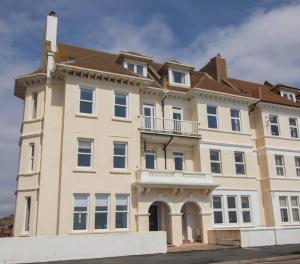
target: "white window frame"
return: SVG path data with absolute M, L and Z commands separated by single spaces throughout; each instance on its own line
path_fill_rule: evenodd
M 156 151 L 152 149 L 146 149 L 144 152 L 144 159 L 145 169 L 150 170 L 155 170 L 157 168 L 156 159 L 157 158 Z M 146 168 L 146 157 L 147 155 L 151 155 L 154 156 L 154 168 L 152 169 Z
M 116 119 L 128 120 L 129 118 L 129 93 L 118 91 L 114 91 L 113 104 L 113 117 Z M 115 108 L 116 106 L 120 106 L 125 107 L 126 111 L 126 117 L 120 117 L 115 115 Z M 116 96 L 119 95 L 126 96 L 126 106 L 117 104 L 115 103 L 116 101 Z
M 29 150 L 30 154 L 29 163 L 29 171 L 32 172 L 35 170 L 35 162 L 36 150 L 35 143 L 33 142 L 31 143 L 29 143 Z
M 245 175 L 247 174 L 246 171 L 245 154 L 245 153 L 241 151 L 234 151 L 234 155 L 235 169 L 236 175 Z M 244 174 L 238 173 L 237 172 L 237 165 L 243 165 L 244 169 Z M 238 162 L 236 161 L 235 156 L 236 153 L 241 153 L 242 157 L 242 162 Z
M 34 92 L 32 92 L 32 117 L 33 120 L 37 119 L 38 103 L 38 92 L 36 91 Z
M 284 177 L 285 175 L 285 166 L 284 157 L 285 156 L 276 154 L 274 155 L 275 165 L 276 175 L 279 177 Z M 277 157 L 280 158 L 282 164 L 281 165 L 277 165 L 276 163 L 276 159 Z M 283 175 L 278 174 L 277 168 L 278 169 L 282 169 L 283 173 Z
M 89 228 L 89 213 L 90 197 L 88 193 L 73 193 L 73 205 L 72 212 L 73 210 L 72 219 L 72 232 L 86 232 Z M 75 213 L 81 213 L 84 212 L 86 213 L 86 225 L 85 229 L 74 229 L 74 217 Z M 75 211 L 75 196 L 85 196 L 87 198 L 87 202 L 86 211 Z
M 214 225 L 224 225 L 225 223 L 225 219 L 224 204 L 224 196 L 222 195 L 212 195 L 212 200 L 213 216 L 213 221 Z M 213 203 L 213 198 L 216 197 L 220 197 L 221 199 L 221 208 L 214 208 Z M 222 223 L 215 223 L 214 211 L 215 212 L 221 212 L 222 214 Z
M 185 169 L 185 159 L 184 152 L 182 151 L 173 151 L 173 157 L 174 171 L 184 171 Z M 175 167 L 175 158 L 181 158 L 182 160 L 182 170 L 176 170 Z
M 24 216 L 24 223 L 23 230 L 24 234 L 28 234 L 30 231 L 30 224 L 32 204 L 32 197 L 30 196 L 26 196 L 25 199 Z
M 106 231 L 110 230 L 110 194 L 106 193 L 96 193 L 95 196 L 95 216 L 94 229 L 97 231 Z M 104 214 L 106 213 L 107 228 L 105 229 L 97 229 L 96 226 L 96 214 Z M 107 206 L 107 210 L 105 211 L 97 211 L 96 207 L 97 197 L 99 197 L 100 196 L 106 196 Z
M 238 206 L 238 202 L 237 195 L 226 195 L 227 212 L 228 224 L 231 225 L 238 225 L 240 223 Z M 228 199 L 229 197 L 233 197 L 235 200 L 235 208 L 229 208 L 228 205 Z M 237 221 L 235 222 L 230 222 L 229 219 L 230 218 L 229 215 L 230 212 L 236 212 L 236 217 Z
M 130 71 L 128 68 L 128 64 L 133 64 L 134 66 L 134 70 L 133 72 L 141 76 L 145 77 L 147 77 L 147 65 L 143 63 L 138 62 L 131 60 L 125 60 L 124 63 L 124 67 Z M 143 67 L 143 74 L 141 75 L 137 72 L 137 66 L 139 66 Z
M 294 209 L 298 210 L 298 214 L 299 218 L 300 218 L 300 209 L 299 196 L 295 195 L 291 195 L 290 197 L 289 195 L 290 208 L 291 222 L 294 223 L 298 223 L 299 225 L 300 219 L 297 222 L 296 220 L 295 222 L 293 214 L 293 209 Z M 292 203 L 292 198 L 296 198 L 297 200 L 297 206 L 293 206 Z
M 279 116 L 274 114 L 270 114 L 269 116 L 270 124 L 270 132 L 271 136 L 278 137 L 281 135 L 280 130 L 279 120 Z M 278 135 L 273 135 L 272 132 L 272 126 L 276 126 L 278 129 Z M 277 122 L 276 123 L 272 123 L 271 121 L 271 117 L 276 117 Z
M 299 138 L 298 122 L 298 119 L 294 117 L 289 117 L 289 121 L 290 133 L 290 137 L 293 138 Z M 297 135 L 297 137 L 293 137 L 292 134 L 292 129 L 296 129 Z M 290 122 L 291 119 L 294 119 L 296 124 L 297 125 L 291 125 Z
M 297 160 L 298 158 L 300 162 L 300 156 L 296 156 L 295 159 L 295 163 L 296 173 L 297 177 L 300 177 L 300 163 L 299 161 L 299 166 L 297 166 Z
M 281 96 L 293 101 L 296 102 L 296 98 L 294 93 L 289 92 L 285 91 L 280 91 Z
M 169 82 L 170 84 L 176 86 L 183 87 L 187 88 L 190 87 L 190 75 L 188 71 L 179 70 L 171 67 L 170 66 L 168 70 Z M 178 83 L 174 81 L 173 76 L 173 71 L 178 72 L 184 74 L 185 74 L 185 81 L 184 85 L 183 83 Z
M 252 208 L 251 200 L 251 196 L 249 195 L 240 195 L 239 198 L 241 211 L 241 215 L 240 218 L 242 223 L 245 224 L 251 224 L 253 221 L 252 216 L 252 212 L 251 208 Z M 249 208 L 243 208 L 242 205 L 242 197 L 246 197 L 248 200 L 249 204 Z M 248 222 L 244 222 L 243 212 L 250 212 L 250 220 L 252 221 Z
M 210 165 L 211 169 L 211 173 L 220 175 L 221 173 L 222 175 L 222 163 L 221 150 L 211 149 L 209 149 Z M 212 172 L 212 168 L 211 164 L 214 163 L 219 163 L 220 165 L 220 172 Z M 210 153 L 211 155 L 211 151 L 214 151 L 219 153 L 218 158 L 219 156 L 219 160 L 218 161 L 216 160 L 211 160 Z
M 289 196 L 287 195 L 280 195 L 278 198 L 279 203 L 280 215 L 280 219 L 282 224 L 286 224 L 290 223 L 291 217 L 290 218 L 289 202 Z M 286 209 L 287 213 L 288 220 L 287 221 L 283 221 L 282 212 L 281 214 L 282 210 L 282 209 Z M 285 198 L 286 202 L 286 206 L 281 206 L 280 202 L 280 198 Z
M 218 111 L 218 106 L 212 105 L 206 105 L 206 109 L 207 123 L 207 128 L 217 130 L 219 129 Z M 216 118 L 216 122 L 217 126 L 216 128 L 210 128 L 209 125 L 209 119 L 208 117 L 210 116 L 214 117 Z M 214 114 L 208 113 L 208 107 L 212 107 L 216 108 L 216 114 Z
M 93 168 L 93 164 L 94 150 L 93 152 L 94 146 L 94 139 L 86 138 L 77 138 L 77 154 L 76 167 L 80 169 L 82 169 L 89 170 Z M 90 154 L 86 153 L 80 153 L 79 150 L 79 142 L 82 141 L 89 141 L 91 144 L 91 150 Z M 90 155 L 90 166 L 79 166 L 78 164 L 79 158 L 79 154 L 86 155 Z
M 78 113 L 81 115 L 95 115 L 96 101 L 96 89 L 94 87 L 80 86 L 79 89 L 79 100 Z M 92 103 L 92 113 L 84 113 L 80 111 L 80 108 L 81 102 L 87 102 Z M 92 91 L 92 100 L 89 100 L 81 99 L 81 89 L 88 90 Z
M 241 132 L 242 130 L 241 114 L 241 110 L 232 108 L 231 107 L 230 112 L 231 126 L 231 130 L 234 132 Z M 233 120 L 238 120 L 239 126 L 239 130 L 233 130 L 232 121 Z M 238 117 L 233 117 L 232 115 L 232 111 L 234 111 L 238 112 Z
M 127 171 L 128 169 L 128 142 L 116 141 L 114 141 L 113 144 L 113 159 L 112 166 L 114 171 Z M 115 168 L 114 165 L 114 157 L 125 157 L 125 168 Z M 125 155 L 119 155 L 114 153 L 115 144 L 120 144 L 125 145 Z
M 115 230 L 129 230 L 130 228 L 130 215 L 129 217 L 130 209 L 130 205 L 129 201 L 130 201 L 129 199 L 130 195 L 125 193 L 117 193 L 115 196 L 115 202 L 116 200 L 115 207 Z M 127 227 L 125 228 L 117 228 L 116 225 L 116 220 L 117 216 L 116 218 L 117 213 L 123 213 L 126 212 L 127 216 Z M 117 208 L 117 196 L 126 196 L 127 200 L 127 210 L 125 211 L 118 211 Z

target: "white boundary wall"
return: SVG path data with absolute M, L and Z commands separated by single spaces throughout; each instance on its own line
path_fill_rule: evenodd
M 263 228 L 256 228 L 242 229 L 240 230 L 241 242 L 241 247 L 250 247 L 265 246 L 276 245 L 293 244 L 300 243 L 300 227 L 286 227 L 270 228 L 267 227 Z
M 12 238 L 0 238 L 0 263 L 17 263 L 40 262 L 62 260 L 89 259 L 94 258 L 114 257 L 119 256 L 164 253 L 167 251 L 166 236 L 165 232 L 132 232 L 128 233 L 115 233 L 105 234 L 77 235 L 42 237 Z

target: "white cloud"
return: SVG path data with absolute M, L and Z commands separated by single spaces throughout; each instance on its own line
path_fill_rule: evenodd
M 300 24 L 299 16 L 300 12 L 300 4 L 292 4 L 287 6 L 283 6 L 279 8 L 268 11 L 259 10 L 245 20 L 242 24 L 228 27 L 214 29 L 199 35 L 191 45 L 187 47 L 181 55 L 184 60 L 197 66 L 201 67 L 207 63 L 207 60 L 219 52 L 228 59 L 229 73 L 233 76 L 249 80 L 262 82 L 267 79 L 276 82 L 296 83 L 300 81 L 300 36 L 299 32 Z

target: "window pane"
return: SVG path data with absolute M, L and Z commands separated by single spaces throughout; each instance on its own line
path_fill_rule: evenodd
M 126 161 L 125 157 L 114 157 L 113 167 L 116 168 L 126 168 Z
M 299 209 L 297 208 L 292 208 L 293 221 L 297 221 L 296 222 L 300 221 L 299 213 Z
M 130 63 L 127 63 L 127 69 L 133 72 L 134 72 L 134 64 Z
M 223 213 L 220 211 L 215 211 L 214 214 L 214 223 L 217 224 L 223 223 Z
M 281 218 L 282 222 L 289 222 L 288 213 L 288 212 L 287 208 L 281 208 L 280 210 L 281 214 Z
M 276 155 L 275 157 L 275 161 L 277 166 L 282 166 L 283 164 L 283 157 L 281 156 Z
M 217 127 L 217 120 L 216 116 L 208 116 L 208 127 L 211 128 L 212 128 L 216 129 Z
M 99 194 L 100 195 L 96 195 L 96 211 L 107 211 L 108 209 L 108 195 L 104 194 L 103 195 Z
M 220 163 L 211 162 L 211 172 L 216 173 L 221 173 L 221 168 Z
M 107 223 L 107 213 L 95 213 L 95 229 L 106 229 L 108 228 Z
M 236 167 L 236 174 L 243 175 L 245 174 L 245 168 L 243 164 L 237 164 L 235 165 Z
M 117 155 L 125 155 L 126 153 L 126 144 L 122 143 L 115 143 L 114 146 L 114 154 Z
M 127 113 L 125 112 L 127 112 L 126 108 L 127 109 L 125 106 L 121 106 L 115 105 L 115 116 L 118 117 L 126 118 L 127 117 Z
M 128 204 L 128 195 L 124 194 L 125 195 L 121 194 L 117 194 L 119 195 L 116 195 L 116 205 L 119 206 L 127 206 Z
M 85 230 L 86 228 L 86 223 L 87 213 L 74 213 L 73 226 L 73 230 Z
M 179 83 L 184 84 L 185 82 L 185 73 L 174 71 L 172 71 L 173 79 L 173 80 L 175 83 Z
M 283 196 L 279 197 L 280 207 L 287 207 L 287 197 L 281 197 Z
M 289 124 L 292 126 L 296 126 L 297 124 L 296 119 L 294 118 L 289 118 Z
M 220 152 L 218 151 L 211 150 L 210 153 L 210 160 L 217 161 L 221 160 L 219 158 L 219 156 Z
M 274 115 L 270 115 L 270 122 L 274 124 L 277 124 L 278 122 L 278 117 Z
M 278 126 L 272 125 L 271 126 L 271 134 L 274 135 L 278 136 L 279 134 L 279 130 Z
M 89 140 L 79 140 L 78 143 L 78 152 L 85 153 L 91 153 L 91 141 Z
M 299 157 L 295 157 L 295 161 L 296 167 L 300 167 L 300 158 Z
M 228 196 L 227 198 L 228 208 L 236 208 L 236 198 L 232 196 Z
M 175 169 L 175 170 L 179 170 L 182 171 L 183 169 L 183 159 L 180 157 L 174 157 Z
M 229 223 L 237 223 L 237 212 L 235 211 L 229 211 L 228 213 Z
M 127 228 L 127 212 L 116 212 L 116 228 Z
M 298 207 L 299 206 L 298 201 L 298 197 L 293 196 L 292 198 L 291 196 L 291 206 L 294 207 Z
M 141 75 L 145 74 L 143 72 L 143 66 L 139 65 L 136 65 L 137 70 L 137 74 Z
M 232 130 L 235 131 L 240 131 L 240 120 L 238 119 L 231 119 Z
M 77 165 L 83 167 L 90 167 L 91 165 L 91 155 L 89 154 L 78 154 L 78 160 Z
M 239 118 L 240 114 L 240 111 L 239 110 L 235 110 L 231 109 L 230 111 L 231 113 L 231 117 Z
M 251 208 L 250 207 L 250 198 L 246 196 L 241 196 L 241 204 L 243 209 Z
M 243 153 L 241 152 L 234 152 L 235 158 L 235 162 L 243 162 Z
M 115 104 L 120 105 L 126 106 L 127 104 L 127 95 L 123 94 L 115 94 Z
M 221 196 L 213 196 L 213 208 L 216 209 L 221 209 L 222 207 L 222 200 Z
M 217 113 L 217 108 L 214 106 L 207 106 L 207 113 L 210 114 L 216 115 Z
M 80 91 L 80 99 L 83 100 L 93 101 L 93 90 L 91 89 L 87 89 L 81 88 Z
M 291 137 L 296 138 L 298 138 L 298 132 L 297 128 L 293 127 L 290 128 L 291 136 Z
M 155 167 L 155 155 L 153 154 L 149 154 L 149 153 L 145 155 L 145 163 L 146 169 L 154 169 Z
M 243 222 L 246 223 L 250 223 L 251 221 L 251 215 L 250 211 L 243 211 L 242 214 L 243 218 Z
M 91 102 L 81 101 L 80 104 L 80 113 L 84 113 L 91 114 L 93 113 L 93 103 Z

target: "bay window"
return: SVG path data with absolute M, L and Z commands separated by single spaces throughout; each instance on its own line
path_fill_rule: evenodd
M 278 176 L 284 176 L 285 172 L 284 167 L 284 157 L 281 155 L 275 155 L 275 160 L 276 172 Z
M 117 194 L 116 197 L 116 210 L 115 223 L 115 227 L 118 229 L 124 229 L 128 228 L 129 216 L 128 204 L 129 196 L 126 194 Z
M 280 135 L 279 128 L 279 119 L 277 115 L 270 115 L 270 121 L 271 131 L 271 135 L 275 136 L 279 136 Z
M 290 116 L 289 120 L 290 132 L 290 136 L 293 138 L 298 138 L 298 128 L 297 119 L 295 118 L 291 118 Z
M 239 110 L 231 109 L 230 108 L 231 122 L 232 131 L 241 131 L 240 113 L 240 111 Z

